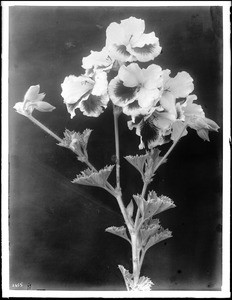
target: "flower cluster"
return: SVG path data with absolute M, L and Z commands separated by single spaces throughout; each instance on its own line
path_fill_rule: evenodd
M 32 115 L 34 109 L 44 112 L 50 112 L 56 108 L 43 100 L 46 94 L 40 92 L 40 85 L 31 86 L 26 93 L 22 102 L 16 103 L 14 107 L 18 113 L 25 116 L 52 136 L 58 141 L 58 145 L 69 149 L 75 153 L 79 161 L 86 164 L 87 168 L 73 179 L 71 183 L 103 188 L 116 198 L 125 222 L 125 226 L 110 226 L 105 231 L 124 239 L 131 244 L 133 270 L 132 274 L 121 265 L 119 267 L 124 279 L 128 291 L 150 291 L 154 283 L 147 277 L 139 276 L 146 251 L 158 243 L 172 237 L 172 232 L 162 227 L 159 220 L 154 216 L 177 206 L 170 198 L 163 195 L 159 196 L 152 190 L 147 193 L 147 187 L 152 181 L 158 168 L 167 161 L 167 158 L 179 139 L 188 133 L 187 128 L 195 129 L 200 138 L 209 142 L 209 131 L 218 131 L 219 127 L 215 122 L 206 117 L 201 105 L 195 103 L 197 96 L 193 93 L 194 89 L 193 79 L 185 70 L 171 76 L 171 71 L 154 63 L 143 65 L 153 60 L 160 54 L 162 49 L 155 32 L 145 33 L 145 22 L 141 19 L 131 17 L 118 23 L 114 22 L 107 27 L 105 45 L 101 51 L 90 51 L 90 54 L 82 59 L 83 74 L 66 76 L 61 86 L 63 101 L 71 118 L 75 117 L 77 108 L 86 116 L 93 117 L 99 117 L 111 100 L 114 110 L 115 140 L 116 158 L 115 162 L 116 178 L 116 186 L 114 187 L 108 182 L 115 165 L 108 165 L 98 171 L 91 163 L 88 158 L 87 146 L 92 130 L 87 128 L 81 133 L 66 129 L 62 139 L 37 120 Z M 141 194 L 132 195 L 130 202 L 124 206 L 120 184 L 120 161 L 118 121 L 118 117 L 121 112 L 129 119 L 127 123 L 130 130 L 136 129 L 136 133 L 140 138 L 139 150 L 146 148 L 145 154 L 124 157 L 140 173 L 143 183 Z M 161 150 L 156 147 L 173 140 L 173 144 L 164 156 L 160 156 Z
M 75 111 L 78 107 L 86 116 L 99 117 L 110 100 L 116 107 L 120 107 L 123 113 L 131 118 L 128 122 L 128 129 L 136 129 L 136 133 L 140 138 L 139 149 L 147 148 L 151 149 L 187 134 L 186 128 L 190 127 L 196 130 L 198 135 L 204 140 L 209 140 L 208 131 L 218 131 L 219 126 L 213 121 L 205 117 L 202 107 L 192 102 L 198 98 L 192 93 L 194 89 L 193 79 L 187 72 L 181 71 L 171 78 L 169 69 L 163 70 L 159 65 L 152 63 L 146 68 L 141 68 L 138 63 L 148 62 L 155 59 L 162 51 L 156 32 L 145 33 L 145 24 L 144 20 L 131 17 L 118 23 L 114 22 L 109 25 L 106 30 L 106 40 L 105 45 L 101 51 L 91 51 L 90 55 L 82 59 L 82 68 L 86 71 L 81 76 L 70 75 L 66 77 L 61 85 L 63 98 L 72 119 L 75 115 Z M 118 72 L 116 76 L 108 82 L 108 75 L 111 71 Z

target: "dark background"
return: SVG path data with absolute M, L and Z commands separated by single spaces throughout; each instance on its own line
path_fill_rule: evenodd
M 144 19 L 147 33 L 154 30 L 159 39 L 164 52 L 153 62 L 172 70 L 172 76 L 183 70 L 189 72 L 194 79 L 196 94 L 208 117 L 217 122 L 221 128 L 219 133 L 210 133 L 211 143 L 205 142 L 197 136 L 196 132 L 190 129 L 188 136 L 182 139 L 170 156 L 167 164 L 161 166 L 149 188 L 172 198 L 177 207 L 160 215 L 161 224 L 173 232 L 173 237 L 150 248 L 146 255 L 141 274 L 151 278 L 155 283 L 154 290 L 220 290 L 221 286 L 222 158 L 222 13 L 221 7 L 24 7 L 16 6 L 10 8 L 10 66 L 9 73 L 10 195 L 9 200 L 10 220 L 10 285 L 21 282 L 24 288 L 66 290 L 124 290 L 124 282 L 117 265 L 121 264 L 131 270 L 131 251 L 128 243 L 118 237 L 104 231 L 109 226 L 121 226 L 123 221 L 114 198 L 99 188 L 74 185 L 70 182 L 84 167 L 70 151 L 56 145 L 56 141 L 21 115 L 15 113 L 13 107 L 16 102 L 21 101 L 29 85 L 41 84 L 41 92 L 46 92 L 46 100 L 57 108 L 51 113 L 42 113 L 35 111 L 34 116 L 61 137 L 65 128 L 82 132 L 86 128 L 94 129 L 89 141 L 89 158 L 98 169 L 111 164 L 114 150 L 113 120 L 111 106 L 98 118 L 85 117 L 78 110 L 76 117 L 71 120 L 62 99 L 60 85 L 65 77 L 71 74 L 80 75 L 83 71 L 81 64 L 82 57 L 87 56 L 91 50 L 100 51 L 105 44 L 105 30 L 109 24 L 133 16 Z M 125 203 L 129 202 L 132 194 L 141 193 L 142 183 L 138 172 L 122 158 L 122 185 Z M 138 154 L 139 137 L 126 126 L 127 116 L 120 116 L 120 128 L 121 156 Z

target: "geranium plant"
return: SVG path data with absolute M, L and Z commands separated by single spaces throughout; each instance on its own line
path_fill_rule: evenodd
M 88 156 L 88 140 L 93 131 L 88 128 L 81 133 L 66 129 L 62 138 L 57 135 L 34 118 L 33 113 L 34 109 L 44 112 L 51 112 L 56 108 L 44 100 L 45 94 L 40 92 L 40 85 L 35 85 L 30 87 L 26 93 L 22 102 L 16 103 L 14 107 L 16 111 L 29 119 L 57 140 L 59 146 L 66 147 L 75 153 L 80 161 L 88 167 L 72 180 L 73 184 L 87 185 L 103 188 L 115 198 L 119 206 L 124 222 L 120 228 L 113 225 L 105 230 L 124 239 L 131 244 L 132 265 L 130 270 L 126 270 L 123 265 L 118 266 L 122 274 L 128 291 L 142 291 L 151 290 L 153 283 L 151 279 L 142 275 L 140 271 L 147 251 L 151 247 L 164 240 L 172 237 L 172 232 L 162 227 L 156 215 L 176 206 L 168 196 L 159 195 L 153 190 L 149 190 L 149 186 L 159 167 L 167 161 L 167 157 L 181 138 L 187 135 L 189 127 L 195 130 L 199 137 L 205 141 L 209 141 L 209 131 L 218 131 L 219 127 L 214 121 L 206 117 L 201 105 L 197 104 L 197 96 L 193 93 L 194 89 L 193 78 L 186 72 L 182 70 L 176 74 L 172 75 L 170 69 L 164 69 L 155 63 L 155 59 L 161 52 L 162 48 L 155 32 L 145 33 L 145 24 L 144 20 L 131 17 L 118 23 L 114 22 L 109 25 L 106 31 L 106 43 L 101 51 L 92 51 L 82 61 L 83 74 L 79 76 L 71 75 L 66 77 L 61 85 L 63 101 L 71 118 L 75 118 L 78 109 L 87 117 L 97 117 L 102 114 L 110 101 L 112 102 L 114 123 L 115 149 L 115 165 L 108 165 L 99 170 L 94 167 L 94 163 L 90 162 Z M 121 188 L 120 169 L 120 160 L 119 117 L 122 113 L 129 117 L 128 130 L 133 130 L 139 138 L 137 155 L 124 157 L 141 175 L 143 187 L 140 193 L 132 195 L 127 206 Z M 168 151 L 161 157 L 162 145 L 170 143 Z M 115 172 L 115 187 L 109 180 L 109 175 Z M 143 68 L 143 63 L 147 63 L 147 67 Z

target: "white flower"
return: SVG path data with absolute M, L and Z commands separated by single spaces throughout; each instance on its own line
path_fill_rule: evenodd
M 93 74 L 98 70 L 106 71 L 110 70 L 113 66 L 114 62 L 114 60 L 110 57 L 109 52 L 105 46 L 100 52 L 95 51 L 91 51 L 91 54 L 88 56 L 83 58 L 82 61 L 82 69 L 83 67 L 86 71 L 86 74 L 91 76 Z
M 122 20 L 119 24 L 115 22 L 111 23 L 108 27 L 106 31 L 106 46 L 109 50 L 112 56 L 117 60 L 125 62 L 130 62 L 138 60 L 138 61 L 145 62 L 152 60 L 159 55 L 162 49 L 159 44 L 159 39 L 156 37 L 154 32 L 147 34 L 144 33 L 145 29 L 145 24 L 144 20 L 135 18 L 136 17 L 132 17 Z
M 188 96 L 194 89 L 193 79 L 188 73 L 184 71 L 177 73 L 177 75 L 173 78 L 172 79 L 169 75 L 171 71 L 167 69 L 163 71 L 163 91 L 162 96 L 160 100 L 160 104 L 164 111 L 163 112 L 163 117 L 165 117 L 171 120 L 171 121 L 175 121 L 177 117 L 177 114 L 176 99 L 180 98 L 184 98 Z
M 24 98 L 23 102 L 17 102 L 14 107 L 15 110 L 19 113 L 26 116 L 31 115 L 34 109 L 35 109 L 42 112 L 50 112 L 55 109 L 55 107 L 48 103 L 43 101 L 44 97 L 45 97 L 45 93 L 39 93 L 40 87 L 40 85 L 36 85 L 34 86 L 30 86 L 25 95 Z
M 150 111 L 151 107 L 155 105 L 159 99 L 161 94 L 162 80 L 162 70 L 160 66 L 152 64 L 146 69 L 141 69 L 136 62 L 131 64 L 127 66 L 124 65 L 120 67 L 118 74 L 114 79 L 112 79 L 109 85 L 109 94 L 112 101 L 115 105 L 122 107 L 125 114 L 130 115 L 134 117 L 140 114 L 146 114 Z
M 68 112 L 69 112 L 72 119 L 75 115 L 75 109 L 78 108 L 87 116 L 98 117 L 103 111 L 102 107 L 106 108 L 109 98 L 107 92 L 107 87 L 108 85 L 106 72 L 101 71 L 97 71 L 92 78 L 86 75 L 77 76 L 71 75 L 65 78 L 63 83 L 61 84 L 62 90 L 61 96 L 64 98 L 64 103 L 66 104 Z
M 129 129 L 136 128 L 136 133 L 140 138 L 140 143 L 139 148 L 142 149 L 145 147 L 152 148 L 156 147 L 168 142 L 173 139 L 177 138 L 179 132 L 183 129 L 185 117 L 179 102 L 176 102 L 178 98 L 185 98 L 193 91 L 194 87 L 192 77 L 188 73 L 184 71 L 180 72 L 172 79 L 169 75 L 171 70 L 163 70 L 162 73 L 162 91 L 159 100 L 156 104 L 156 106 L 152 108 L 149 114 L 141 119 L 141 118 L 135 122 L 135 120 L 128 122 Z M 183 136 L 187 134 L 187 131 L 185 130 L 182 135 Z
M 191 128 L 197 131 L 197 134 L 204 140 L 210 141 L 209 140 L 208 132 L 211 131 L 218 131 L 219 127 L 214 121 L 205 117 L 205 114 L 201 106 L 192 102 L 197 99 L 197 95 L 189 95 L 186 100 L 181 106 L 183 113 L 185 117 L 185 124 Z
M 147 148 L 151 149 L 157 146 L 163 145 L 164 144 L 170 141 L 171 127 L 172 122 L 168 119 L 163 117 L 159 112 L 155 110 L 154 112 L 149 115 L 145 116 L 141 116 L 132 121 L 128 121 L 128 128 L 131 130 L 135 128 L 136 129 L 136 133 L 140 138 L 139 150 L 140 149 Z

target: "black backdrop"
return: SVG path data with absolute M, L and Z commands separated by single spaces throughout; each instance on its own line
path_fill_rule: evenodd
M 110 105 L 99 118 L 84 117 L 78 110 L 76 117 L 71 120 L 62 101 L 60 85 L 68 74 L 80 75 L 83 71 L 81 67 L 81 58 L 89 54 L 90 50 L 100 51 L 105 42 L 105 30 L 110 23 L 132 16 L 144 19 L 146 23 L 146 32 L 155 31 L 163 48 L 163 52 L 154 62 L 172 70 L 173 77 L 178 71 L 186 70 L 194 78 L 195 90 L 207 116 L 217 122 L 221 128 L 219 133 L 210 133 L 211 143 L 205 142 L 199 138 L 193 130 L 179 143 L 169 158 L 169 162 L 160 168 L 150 188 L 173 199 L 177 207 L 160 215 L 161 224 L 172 231 L 174 237 L 151 248 L 147 253 L 142 270 L 142 274 L 151 278 L 155 283 L 154 290 L 221 290 L 221 238 L 222 176 L 222 10 L 216 7 L 25 7 L 16 6 L 10 8 L 10 66 L 9 73 L 10 199 L 9 203 L 10 217 L 10 284 L 22 282 L 23 289 L 92 290 L 124 290 L 124 283 L 117 265 L 121 264 L 131 271 L 130 248 L 127 242 L 104 231 L 107 226 L 121 226 L 123 221 L 114 199 L 101 189 L 75 185 L 70 182 L 84 167 L 69 150 L 57 146 L 55 140 L 22 116 L 15 113 L 13 107 L 16 102 L 21 101 L 29 85 L 41 84 L 41 92 L 46 92 L 46 100 L 57 108 L 51 113 L 42 113 L 35 111 L 34 116 L 61 136 L 65 128 L 82 132 L 86 128 L 94 129 L 89 142 L 89 159 L 99 168 L 111 163 L 114 152 L 113 119 Z M 131 195 L 140 192 L 142 185 L 139 174 L 122 158 L 122 186 L 125 196 L 125 202 L 129 202 Z M 138 153 L 139 138 L 126 127 L 127 116 L 120 116 L 120 128 L 121 156 Z

